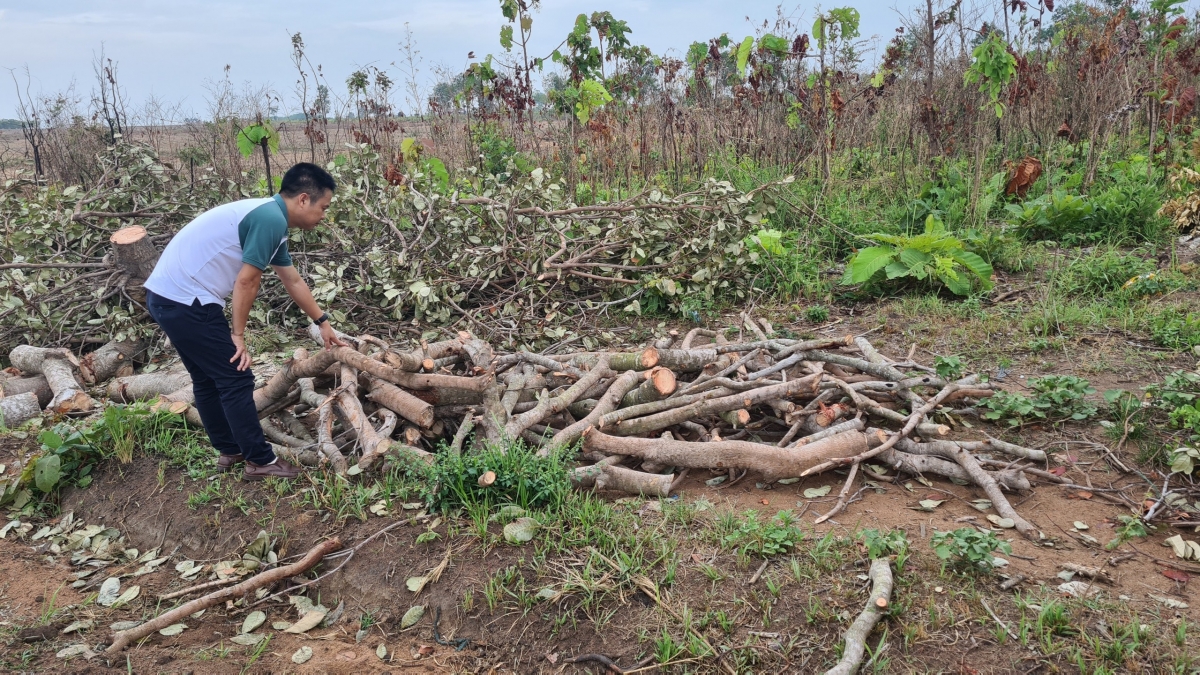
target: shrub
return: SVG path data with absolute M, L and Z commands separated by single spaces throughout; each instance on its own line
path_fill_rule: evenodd
M 757 511 L 751 510 L 746 512 L 736 530 L 725 536 L 722 541 L 724 547 L 736 549 L 743 555 L 757 555 L 765 558 L 791 551 L 803 538 L 803 532 L 798 528 L 796 516 L 789 511 L 781 511 L 774 517 L 765 523 L 761 522 Z
M 1142 257 L 1139 250 L 1125 255 L 1114 248 L 1077 258 L 1067 266 L 1059 280 L 1060 288 L 1066 293 L 1073 295 L 1103 296 L 1120 290 L 1133 278 L 1152 272 L 1157 267 L 1154 263 Z
M 1054 192 L 1019 204 L 1010 204 L 1006 206 L 1009 222 L 1013 224 L 1018 235 L 1027 240 L 1051 240 L 1058 241 L 1092 231 L 1095 207 L 1083 197 L 1070 194 L 1062 190 L 1055 190 Z
M 1031 380 L 1030 385 L 1035 393 L 1032 398 L 1020 393 L 998 391 L 992 396 L 981 401 L 980 406 L 988 411 L 983 414 L 984 419 L 996 421 L 1006 421 L 1014 427 L 1034 420 L 1061 421 L 1086 419 L 1096 414 L 1098 407 L 1085 399 L 1087 395 L 1095 393 L 1088 380 L 1072 376 L 1055 375 Z
M 877 233 L 867 236 L 883 245 L 861 249 L 848 263 L 843 284 L 857 284 L 875 281 L 901 279 L 924 283 L 939 283 L 958 295 L 969 295 L 976 285 L 986 291 L 991 288 L 992 266 L 974 253 L 967 251 L 963 242 L 947 232 L 943 223 L 931 214 L 926 219 L 924 233 L 916 236 L 902 236 Z
M 1011 555 L 1011 546 L 991 532 L 983 532 L 970 527 L 947 532 L 938 532 L 934 534 L 931 541 L 936 555 L 947 564 L 964 571 L 989 573 L 993 571 L 992 553 L 998 550 Z
M 1174 308 L 1168 308 L 1151 317 L 1150 325 L 1153 338 L 1159 345 L 1174 349 L 1188 349 L 1200 344 L 1200 315 Z

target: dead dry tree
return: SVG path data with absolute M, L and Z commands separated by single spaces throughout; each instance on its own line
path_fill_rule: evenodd
M 310 466 L 326 466 L 339 474 L 411 461 L 429 463 L 438 451 L 464 452 L 484 442 L 501 449 L 520 439 L 536 447 L 540 456 L 579 449 L 590 462 L 571 475 L 578 488 L 660 496 L 670 494 L 681 471 L 753 472 L 767 482 L 800 477 L 844 466 L 852 468 L 833 509 L 818 518 L 826 521 L 855 500 L 861 465 L 868 460 L 902 474 L 939 476 L 977 486 L 1022 535 L 1033 538 L 1041 533 L 1013 509 L 1004 492 L 1025 492 L 1031 486 L 1022 469 L 995 464 L 994 455 L 1009 455 L 1018 460 L 1045 461 L 1042 451 L 991 438 L 957 441 L 948 438 L 956 411 L 992 394 L 992 385 L 975 376 L 945 382 L 933 369 L 909 360 L 890 360 L 862 336 L 795 340 L 771 335 L 769 326 L 743 316 L 750 340 L 730 343 L 721 331 L 693 330 L 680 340 L 663 335 L 650 346 L 611 352 L 580 352 L 549 355 L 520 351 L 504 354 L 466 331 L 450 339 L 401 348 L 369 335 L 341 337 L 351 346 L 297 350 L 253 394 L 266 434 L 285 456 Z M 23 371 L 0 384 L 25 396 L 11 396 L 3 411 L 19 420 L 27 416 L 36 390 L 48 395 L 50 411 L 88 410 L 91 400 L 80 383 L 79 366 L 65 351 L 23 345 L 12 352 L 12 362 Z M 170 369 L 116 377 L 106 384 L 110 399 L 121 402 L 151 398 L 198 424 L 187 373 Z M 127 363 L 135 346 L 112 345 L 104 363 Z M 122 372 L 107 366 L 89 372 Z

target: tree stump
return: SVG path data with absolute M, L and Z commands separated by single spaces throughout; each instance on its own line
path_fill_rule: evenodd
M 114 377 L 132 376 L 135 363 L 135 359 L 145 351 L 147 344 L 144 340 L 126 340 L 109 342 L 97 350 L 84 355 L 80 360 L 80 370 L 84 381 L 89 384 L 94 384 L 106 381 Z
M 147 234 L 145 228 L 140 226 L 128 226 L 117 231 L 109 238 L 113 246 L 113 260 L 115 265 L 126 273 L 133 279 L 144 281 L 152 272 L 159 256 L 159 252 L 154 246 Z

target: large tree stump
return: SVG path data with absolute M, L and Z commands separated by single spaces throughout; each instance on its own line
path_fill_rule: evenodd
M 80 360 L 80 371 L 84 382 L 88 384 L 100 383 L 115 377 L 128 376 L 133 374 L 135 358 L 145 351 L 147 344 L 142 340 L 111 341 L 100 348 L 83 356 Z
M 0 398 L 0 428 L 9 428 L 16 427 L 41 414 L 41 409 L 36 393 L 29 392 L 21 394 Z
M 83 389 L 77 378 L 78 363 L 68 350 L 39 348 L 21 344 L 10 353 L 10 360 L 13 366 L 24 372 L 44 375 L 53 393 L 53 396 L 46 410 L 61 413 L 83 412 L 90 410 L 96 402 Z
M 143 281 L 150 276 L 160 254 L 151 241 L 144 227 L 138 226 L 130 226 L 117 230 L 110 238 L 110 242 L 113 246 L 112 251 L 114 264 L 132 278 Z

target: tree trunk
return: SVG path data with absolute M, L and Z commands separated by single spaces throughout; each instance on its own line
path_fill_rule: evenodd
M 0 428 L 14 428 L 41 414 L 41 409 L 37 395 L 31 392 L 19 394 L 0 398 Z
M 97 350 L 84 355 L 80 360 L 80 369 L 84 382 L 88 384 L 96 384 L 106 381 L 111 378 L 132 375 L 135 358 L 142 354 L 148 344 L 143 340 L 111 341 Z
M 26 373 L 35 373 L 44 375 L 54 395 L 46 409 L 60 414 L 89 411 L 96 403 L 82 388 L 76 377 L 78 370 L 77 363 L 67 350 L 46 349 L 23 345 L 15 348 L 10 354 L 10 360 L 13 366 Z
M 877 435 L 851 431 L 796 448 L 783 448 L 742 441 L 717 441 L 704 443 L 610 436 L 592 428 L 584 435 L 584 448 L 602 453 L 635 456 L 661 465 L 691 468 L 739 468 L 757 471 L 768 481 L 800 476 L 805 470 L 831 460 L 857 456 L 884 441 Z

